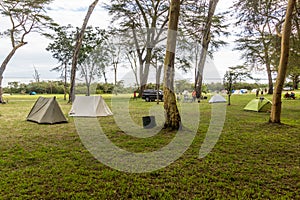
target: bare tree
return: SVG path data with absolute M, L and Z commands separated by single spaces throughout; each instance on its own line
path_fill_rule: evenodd
M 140 83 L 139 85 L 138 72 L 137 57 L 135 51 L 132 51 L 130 50 L 126 52 L 125 55 L 130 64 L 130 66 L 133 72 L 135 79 L 136 85 L 139 89 Z
M 35 82 L 39 83 L 40 81 L 40 75 L 36 67 L 34 67 L 34 72 L 33 77 L 35 81 Z

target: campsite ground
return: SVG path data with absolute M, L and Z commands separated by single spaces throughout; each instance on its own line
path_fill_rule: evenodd
M 52 125 L 39 125 L 35 123 L 25 121 L 26 117 L 38 96 L 28 96 L 14 95 L 7 97 L 8 104 L 0 105 L 0 199 L 11 199 L 15 198 L 26 199 L 167 199 L 253 199 L 300 199 L 300 170 L 299 166 L 300 160 L 300 102 L 298 93 L 298 100 L 283 100 L 282 125 L 267 124 L 269 113 L 244 112 L 243 108 L 255 95 L 232 95 L 231 106 L 227 107 L 226 120 L 221 137 L 211 153 L 203 159 L 198 158 L 199 149 L 204 139 L 210 119 L 211 105 L 206 101 L 201 102 L 200 110 L 201 119 L 195 140 L 182 157 L 167 167 L 150 173 L 131 174 L 118 171 L 104 165 L 93 157 L 83 145 L 76 131 L 73 119 L 68 117 L 69 123 Z M 98 118 L 106 131 L 107 135 L 114 143 L 127 150 L 139 152 L 144 150 L 152 151 L 164 146 L 173 139 L 174 133 L 162 133 L 147 139 L 137 139 L 123 133 L 113 121 L 113 117 Z M 157 106 L 155 102 L 150 103 L 139 100 L 130 102 L 130 109 L 131 115 L 137 123 L 140 123 L 141 116 L 145 114 L 151 106 Z M 62 96 L 56 95 L 63 112 L 67 115 L 71 106 L 62 100 Z M 110 96 L 104 96 L 107 103 L 111 100 Z M 192 107 L 197 103 L 188 103 Z

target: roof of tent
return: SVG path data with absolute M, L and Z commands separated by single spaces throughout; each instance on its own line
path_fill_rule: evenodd
M 252 111 L 263 112 L 269 111 L 271 108 L 272 102 L 266 98 L 258 98 L 251 100 L 244 108 L 244 110 Z
M 46 123 L 51 124 L 58 123 L 67 122 L 67 120 L 64 115 L 56 100 L 56 97 L 49 98 L 39 97 L 35 103 L 27 117 L 27 120 L 39 123 Z
M 226 100 L 222 95 L 218 94 L 217 94 L 213 96 L 212 96 L 210 100 L 209 99 L 209 103 L 225 103 L 226 101 Z
M 69 113 L 70 116 L 77 117 L 91 117 L 106 116 L 113 115 L 113 114 L 107 105 L 104 100 L 101 96 L 76 96 L 71 109 Z

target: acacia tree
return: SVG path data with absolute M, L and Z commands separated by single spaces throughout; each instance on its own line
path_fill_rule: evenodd
M 195 77 L 194 88 L 196 92 L 198 98 L 201 97 L 202 87 L 204 75 L 203 74 L 207 57 L 208 56 L 212 57 L 214 51 L 218 50 L 221 46 L 225 46 L 227 44 L 226 41 L 222 40 L 220 36 L 229 36 L 227 29 L 229 25 L 226 20 L 226 16 L 227 12 L 223 13 L 216 13 L 216 7 L 219 1 L 217 0 L 203 0 L 195 1 L 191 0 L 187 0 L 183 2 L 181 10 L 182 10 L 182 18 L 181 23 L 183 26 L 183 30 L 188 36 L 188 44 L 187 49 L 189 52 L 189 59 L 184 60 L 191 66 L 194 66 L 195 73 Z
M 75 31 L 72 26 L 68 25 L 69 26 L 63 26 L 54 28 L 55 34 L 47 34 L 47 37 L 55 41 L 51 42 L 46 49 L 47 50 L 53 53 L 53 57 L 58 60 L 60 65 L 51 70 L 61 71 L 65 81 L 65 90 L 66 92 L 67 80 L 67 71 L 68 73 L 71 65 L 76 41 L 76 35 L 79 30 L 78 26 Z M 86 61 L 83 65 L 83 63 L 88 57 L 91 53 L 95 53 L 97 47 L 102 44 L 102 42 L 106 39 L 106 35 L 105 30 L 99 29 L 99 27 L 92 28 L 92 26 L 88 26 L 85 30 L 82 43 L 77 60 L 80 67 L 78 68 L 81 72 L 82 77 L 86 80 L 88 80 L 87 75 L 88 77 L 92 74 L 86 73 L 92 69 L 93 72 L 96 68 L 90 66 L 95 63 L 100 63 L 99 59 L 92 61 Z M 93 73 L 93 77 L 89 80 L 92 80 L 95 74 Z M 87 89 L 89 90 L 89 86 Z M 96 67 L 99 68 L 99 66 Z
M 288 76 L 292 81 L 293 85 L 293 89 L 298 89 L 298 85 L 300 82 L 300 69 L 299 65 L 300 61 L 300 53 L 299 48 L 300 50 L 299 46 L 297 49 L 292 49 L 290 53 L 288 65 L 289 66 L 288 71 Z
M 102 44 L 96 47 L 95 51 L 93 51 L 93 54 L 96 54 L 96 56 L 94 56 L 94 62 L 96 62 L 98 66 L 96 67 L 98 68 L 97 73 L 99 77 L 101 77 L 103 76 L 105 84 L 107 84 L 107 76 L 106 74 L 107 66 L 111 65 L 110 64 L 110 60 L 111 62 L 109 55 L 106 40 L 104 40 Z
M 166 27 L 168 20 L 168 15 L 169 5 L 167 1 L 163 1 L 159 0 L 158 1 L 140 0 L 126 1 L 128 0 L 111 0 L 111 4 L 105 7 L 113 17 L 113 22 L 118 23 L 120 27 L 120 31 L 125 34 L 129 35 L 129 39 L 133 40 L 134 48 L 136 52 L 138 58 L 139 68 L 140 90 L 139 96 L 145 88 L 148 80 L 148 76 L 154 48 L 161 40 L 163 32 Z
M 281 106 L 282 104 L 281 99 L 283 86 L 285 79 L 287 70 L 289 54 L 289 49 L 290 37 L 292 30 L 292 23 L 293 11 L 295 7 L 296 1 L 297 0 L 289 0 L 288 3 L 287 8 L 284 25 L 282 33 L 281 46 L 281 53 L 277 78 L 276 81 L 275 89 L 275 93 L 273 96 L 273 102 L 269 122 L 274 123 L 280 123 L 281 111 Z
M 162 52 L 163 52 L 162 48 L 158 48 L 154 50 L 153 58 L 151 63 L 154 68 L 155 68 L 156 88 L 157 92 L 156 96 L 157 104 L 159 104 L 159 94 L 161 78 L 162 71 L 164 64 L 164 56 Z
M 290 49 L 289 56 L 287 73 L 287 77 L 292 81 L 294 89 L 298 89 L 298 84 L 300 81 L 300 66 L 299 68 L 300 59 L 300 17 L 299 19 L 300 13 L 300 7 L 299 2 L 297 3 L 296 1 L 295 7 L 295 11 L 293 12 L 292 21 L 292 30 L 290 38 Z M 278 36 L 279 36 L 275 43 L 273 48 L 278 50 L 272 52 L 273 61 L 273 65 L 277 66 L 279 65 L 281 48 L 280 40 L 281 34 L 281 27 L 283 26 L 281 26 L 277 28 Z M 276 70 L 278 70 L 277 68 L 276 66 Z
M 125 56 L 128 61 L 129 61 L 130 65 L 131 68 L 135 78 L 135 84 L 138 88 L 138 91 L 140 86 L 138 76 L 138 70 L 137 57 L 136 52 L 129 49 L 127 50 L 125 50 Z
M 234 11 L 236 15 L 237 20 L 236 25 L 238 27 L 243 27 L 243 31 L 237 36 L 241 37 L 235 41 L 239 44 L 235 49 L 236 50 L 244 51 L 242 57 L 246 60 L 245 65 L 252 69 L 257 68 L 255 69 L 264 70 L 260 67 L 264 64 L 268 80 L 268 93 L 273 95 L 273 85 L 272 72 L 275 71 L 276 65 L 272 64 L 277 57 L 272 56 L 273 52 L 279 50 L 276 47 L 276 42 L 278 38 L 276 30 L 280 28 L 282 24 L 284 16 L 285 15 L 281 14 L 285 12 L 283 10 L 285 3 L 284 1 L 274 0 L 265 0 L 255 1 L 253 0 L 249 1 L 237 0 L 234 5 Z
M 176 98 L 174 90 L 175 63 L 175 58 L 176 42 L 177 36 L 178 24 L 180 9 L 180 0 L 172 0 L 170 4 L 170 13 L 168 29 L 167 44 L 167 48 L 164 63 L 164 101 L 165 119 L 164 128 L 169 128 L 173 130 L 178 130 L 181 126 L 181 119 L 179 111 L 176 102 Z
M 215 11 L 219 0 L 209 0 L 208 5 L 206 5 L 206 1 L 193 2 L 191 7 L 191 4 L 188 0 L 185 12 L 186 12 L 184 20 L 187 22 L 183 22 L 187 31 L 197 43 L 199 43 L 201 47 L 200 49 L 196 49 L 196 57 L 195 78 L 195 89 L 197 93 L 198 99 L 201 95 L 202 86 L 203 78 L 203 73 L 206 60 L 207 54 L 212 37 L 212 31 L 213 21 L 215 20 L 216 25 L 216 19 L 219 19 L 215 15 Z M 217 23 L 220 28 L 220 21 L 217 21 Z M 214 43 L 218 45 L 218 42 Z M 220 34 L 222 30 L 218 33 Z
M 42 33 L 44 29 L 56 25 L 50 17 L 46 15 L 45 7 L 52 1 L 50 0 L 22 0 L 24 1 L 16 0 L 2 0 L 0 3 L 0 9 L 1 15 L 9 19 L 10 23 L 10 27 L 5 31 L 1 33 L 1 34 L 10 38 L 11 45 L 11 49 L 8 54 L 2 62 L 0 69 L 0 102 L 3 102 L 2 95 L 2 86 L 3 74 L 8 64 L 18 49 L 27 44 L 26 39 L 25 41 L 26 36 L 32 32 L 37 32 Z
M 83 62 L 79 64 L 80 68 L 80 73 L 82 78 L 84 78 L 87 89 L 86 96 L 90 96 L 90 88 L 91 82 L 96 78 L 94 77 L 100 74 L 99 71 L 98 64 L 97 60 L 99 55 L 95 52 L 92 52 Z
M 122 35 L 119 35 L 117 32 L 113 31 L 109 34 L 111 34 L 111 37 L 109 37 L 105 46 L 107 50 L 107 54 L 110 61 L 109 66 L 112 66 L 112 68 L 114 72 L 114 85 L 116 86 L 118 82 L 117 79 L 117 73 L 120 61 L 121 61 L 122 55 Z
M 105 30 L 101 29 L 100 30 L 97 26 L 95 29 L 91 26 L 87 26 L 85 30 L 80 51 L 77 60 L 78 58 L 79 69 L 82 78 L 84 78 L 86 84 L 87 90 L 87 96 L 91 95 L 90 94 L 90 87 L 92 80 L 94 80 L 96 76 L 101 77 L 102 61 L 107 58 L 101 56 L 99 50 L 104 47 L 104 41 L 106 41 L 107 37 Z
M 46 34 L 44 35 L 54 41 L 48 45 L 46 49 L 46 50 L 51 52 L 52 53 L 52 57 L 58 60 L 59 65 L 53 68 L 52 70 L 61 72 L 61 77 L 63 78 L 64 82 L 64 100 L 66 100 L 67 90 L 67 84 L 69 68 L 72 59 L 73 45 L 74 37 L 72 32 L 70 29 L 73 27 L 70 25 L 66 26 L 62 26 L 54 27 L 53 29 L 55 33 L 53 34 Z
M 231 98 L 232 90 L 234 86 L 237 82 L 240 82 L 249 79 L 253 79 L 249 70 L 244 66 L 239 65 L 234 67 L 229 67 L 229 69 L 225 74 L 223 80 L 223 86 L 224 84 L 226 91 L 227 89 L 228 101 L 228 105 L 231 105 Z

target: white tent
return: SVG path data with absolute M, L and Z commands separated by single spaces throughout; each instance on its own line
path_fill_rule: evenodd
M 219 94 L 215 94 L 217 95 L 212 96 L 210 100 L 209 99 L 209 103 L 222 103 L 226 102 L 226 99 L 221 95 Z
M 106 116 L 113 115 L 113 114 L 107 105 L 104 100 L 101 96 L 76 96 L 71 109 L 69 113 L 70 116 L 77 117 L 91 117 Z
M 231 94 L 242 94 L 240 90 L 236 90 Z

